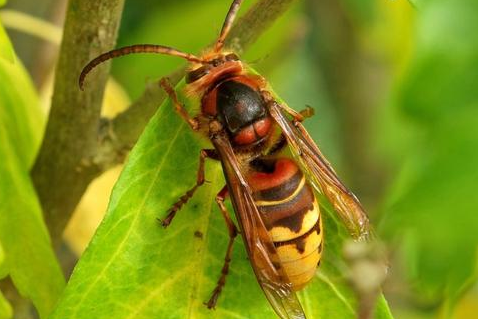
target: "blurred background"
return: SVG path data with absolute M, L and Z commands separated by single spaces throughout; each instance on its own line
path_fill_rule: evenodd
M 344 181 L 364 203 L 380 236 L 389 246 L 391 269 L 384 291 L 396 319 L 439 318 L 470 319 L 478 317 L 478 287 L 475 283 L 478 236 L 478 88 L 478 1 L 474 0 L 415 0 L 301 0 L 246 52 L 242 58 L 268 79 L 277 93 L 295 110 L 311 105 L 317 114 L 307 122 L 308 129 Z M 141 43 L 164 44 L 195 53 L 214 39 L 220 29 L 229 1 L 219 0 L 196 1 L 136 0 L 126 2 L 117 46 Z M 43 101 L 43 109 L 46 115 L 50 101 L 54 66 L 57 56 L 66 4 L 65 0 L 11 0 L 0 11 L 0 18 L 12 40 L 17 53 L 28 70 Z M 142 93 L 146 85 L 182 65 L 181 60 L 168 57 L 148 56 L 132 56 L 115 61 L 105 99 L 104 114 L 111 116 L 124 109 Z M 122 167 L 118 167 L 104 174 L 90 186 L 65 234 L 70 249 L 79 256 L 89 241 L 106 208 L 110 191 Z M 243 11 L 253 2 L 245 1 Z

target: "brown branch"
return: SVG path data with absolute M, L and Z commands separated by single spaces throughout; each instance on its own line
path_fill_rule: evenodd
M 102 171 L 92 161 L 98 149 L 98 130 L 103 92 L 109 71 L 105 67 L 92 75 L 91 79 L 96 85 L 85 93 L 78 90 L 77 79 L 82 67 L 93 57 L 113 47 L 115 43 L 124 0 L 103 0 L 93 1 L 71 0 L 68 6 L 59 60 L 56 71 L 54 92 L 51 109 L 44 139 L 38 156 L 31 173 L 43 210 L 46 222 L 53 240 L 57 244 L 74 208 L 92 179 Z
M 134 102 L 128 109 L 109 122 L 104 127 L 102 138 L 103 143 L 98 155 L 98 163 L 105 169 L 122 162 L 126 153 L 135 144 L 141 133 L 151 117 L 164 100 L 167 97 L 157 84 L 150 84 L 139 99 Z M 251 45 L 297 0 L 262 0 L 257 2 L 241 17 L 235 23 L 225 43 L 225 47 L 230 47 L 240 53 L 244 52 Z M 172 74 L 168 76 L 173 84 L 176 84 L 184 75 L 185 68 L 180 68 Z
M 290 8 L 292 4 L 299 2 L 296 0 L 262 0 L 255 3 L 247 13 L 239 19 L 231 30 L 225 46 L 234 48 L 238 53 L 242 53 L 254 43 L 270 26 Z
M 154 83 L 148 85 L 142 96 L 125 111 L 112 120 L 100 119 L 99 115 L 101 98 L 107 71 L 104 67 L 88 75 L 89 87 L 84 93 L 78 90 L 76 81 L 81 68 L 93 57 L 112 48 L 122 5 L 120 0 L 104 0 L 99 3 L 94 1 L 71 0 L 61 52 L 60 63 L 58 64 L 53 104 L 44 142 L 39 156 L 32 172 L 33 179 L 45 214 L 45 218 L 54 242 L 58 243 L 62 232 L 73 211 L 90 182 L 103 171 L 123 161 L 126 154 L 136 142 L 147 123 L 166 97 L 163 91 Z M 297 0 L 260 0 L 234 25 L 226 45 L 245 50 Z M 185 75 L 182 67 L 169 76 L 174 85 Z M 98 37 L 105 34 L 109 36 Z

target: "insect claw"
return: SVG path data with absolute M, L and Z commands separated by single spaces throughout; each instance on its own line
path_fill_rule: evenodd
M 197 118 L 193 118 L 189 120 L 188 121 L 188 122 L 191 127 L 194 131 L 198 131 L 200 128 L 200 124 Z
M 203 302 L 203 303 L 207 308 L 211 310 L 215 310 L 216 302 L 216 298 L 212 298 L 207 302 Z
M 171 221 L 172 218 L 169 218 L 169 214 L 165 219 L 157 218 L 157 220 L 161 225 L 163 228 L 167 228 L 170 225 Z
M 315 109 L 309 105 L 308 106 L 307 104 L 305 109 L 300 111 L 299 113 L 305 118 L 303 119 L 311 117 L 315 115 Z

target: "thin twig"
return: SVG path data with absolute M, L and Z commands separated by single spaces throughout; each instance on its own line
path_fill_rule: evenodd
M 139 136 L 151 117 L 166 98 L 165 94 L 156 83 L 149 85 L 138 100 L 137 100 L 125 111 L 112 120 L 109 121 L 108 130 L 104 132 L 102 140 L 104 142 L 99 152 L 99 156 L 98 163 L 105 169 L 109 168 L 122 162 L 126 153 L 136 142 Z M 225 43 L 225 47 L 231 47 L 240 53 L 244 52 L 248 48 L 297 0 L 261 0 L 254 4 L 234 25 Z M 183 66 L 168 76 L 174 86 L 184 75 L 185 69 Z

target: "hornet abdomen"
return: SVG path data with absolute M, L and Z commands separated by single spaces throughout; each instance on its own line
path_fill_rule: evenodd
M 323 237 L 319 206 L 313 192 L 312 188 L 308 183 L 305 176 L 294 161 L 286 158 L 275 159 L 272 163 L 261 163 L 260 167 L 249 175 L 249 182 L 252 187 L 254 199 L 263 218 L 266 227 L 275 245 L 286 273 L 296 291 L 304 287 L 313 277 L 321 257 Z

